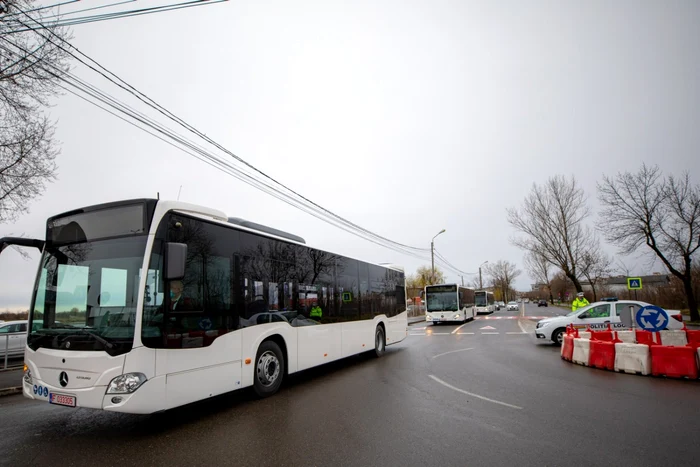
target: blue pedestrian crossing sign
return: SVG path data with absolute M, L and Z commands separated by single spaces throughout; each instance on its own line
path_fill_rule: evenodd
M 657 332 L 666 329 L 669 319 L 668 314 L 661 307 L 650 305 L 641 308 L 636 312 L 635 319 L 636 323 L 641 329 L 653 332 Z
M 627 280 L 628 290 L 641 290 L 642 288 L 642 279 L 639 277 L 628 277 Z

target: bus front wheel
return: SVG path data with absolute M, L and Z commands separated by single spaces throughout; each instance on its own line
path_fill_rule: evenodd
M 257 350 L 254 383 L 254 390 L 259 397 L 267 397 L 275 394 L 281 385 L 284 376 L 285 366 L 284 356 L 278 344 L 273 341 L 264 341 Z

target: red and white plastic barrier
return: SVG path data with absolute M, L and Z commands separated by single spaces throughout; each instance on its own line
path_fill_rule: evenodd
M 657 333 L 645 331 L 621 331 L 615 332 L 610 329 L 603 331 L 592 331 L 588 328 L 581 332 L 571 327 L 566 330 L 561 352 L 562 359 L 582 365 L 628 373 L 681 378 L 698 379 L 700 372 L 700 331 L 689 331 L 685 329 L 678 331 L 664 331 Z
M 686 346 L 688 342 L 685 330 L 669 330 L 657 333 L 657 340 L 656 342 L 664 346 Z
M 698 365 L 696 355 L 696 350 L 689 346 L 676 346 L 652 345 L 650 348 L 651 355 L 652 375 L 657 376 L 665 376 L 675 378 L 683 378 L 698 379 Z
M 573 343 L 573 348 L 572 361 L 575 363 L 587 366 L 589 365 L 590 353 L 590 340 L 582 338 L 574 338 Z
M 648 345 L 644 344 L 624 343 L 615 343 L 615 356 L 614 371 L 636 374 L 649 375 L 651 371 L 651 359 Z
M 578 332 L 572 327 L 567 327 L 566 333 L 564 334 L 561 349 L 561 358 L 568 361 L 572 361 L 574 344 L 574 338 L 578 336 Z

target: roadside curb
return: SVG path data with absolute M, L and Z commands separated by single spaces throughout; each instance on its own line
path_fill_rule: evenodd
M 22 388 L 20 385 L 19 387 L 15 387 L 0 389 L 0 397 L 12 395 L 21 393 L 22 392 Z

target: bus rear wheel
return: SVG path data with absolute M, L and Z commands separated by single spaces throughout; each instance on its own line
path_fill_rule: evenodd
M 375 333 L 375 347 L 373 355 L 377 358 L 381 357 L 385 351 L 385 347 L 386 343 L 384 329 L 382 326 L 377 326 Z
M 285 363 L 283 354 L 278 344 L 272 341 L 264 341 L 257 350 L 255 369 L 254 382 L 253 388 L 257 395 L 262 398 L 275 394 L 281 385 L 284 376 L 285 368 Z

